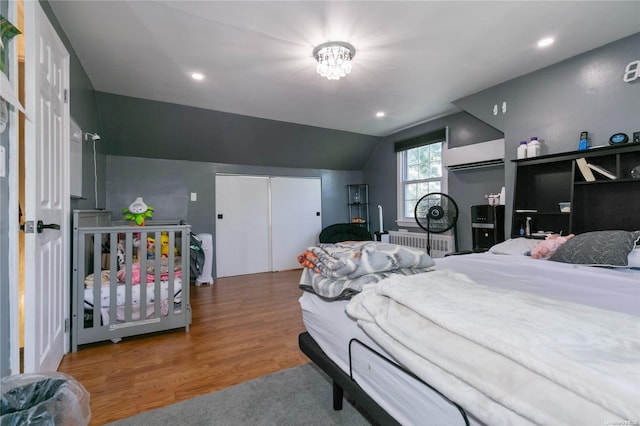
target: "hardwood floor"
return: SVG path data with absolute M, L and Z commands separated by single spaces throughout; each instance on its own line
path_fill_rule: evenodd
M 302 293 L 298 286 L 300 270 L 217 279 L 212 286 L 191 286 L 191 301 L 193 320 L 188 334 L 183 329 L 124 339 L 118 343 L 107 342 L 81 346 L 78 352 L 66 354 L 58 370 L 69 374 L 85 386 L 91 395 L 92 425 L 99 425 L 230 386 L 277 371 L 306 363 L 308 359 L 298 348 L 297 335 L 304 330 L 298 299 Z

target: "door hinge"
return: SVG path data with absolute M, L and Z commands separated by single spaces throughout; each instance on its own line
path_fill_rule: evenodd
M 68 103 L 69 102 L 68 95 L 68 89 L 64 89 L 63 98 L 64 96 L 64 103 Z
M 25 233 L 34 233 L 34 221 L 25 221 L 23 225 L 24 229 L 23 227 Z
M 65 332 L 66 333 L 70 331 L 70 326 L 69 319 L 67 318 L 65 318 L 64 330 Z

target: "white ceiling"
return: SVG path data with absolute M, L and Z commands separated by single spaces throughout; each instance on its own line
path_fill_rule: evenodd
M 100 91 L 251 116 L 380 136 L 457 110 L 452 101 L 640 31 L 640 1 L 515 2 L 463 1 L 145 1 L 49 1 L 96 90 Z M 318 44 L 331 40 L 347 41 L 357 48 L 351 74 L 338 81 L 329 81 L 316 74 L 312 50 Z M 557 43 L 541 51 L 535 43 L 544 36 L 555 36 Z M 194 70 L 205 74 L 205 80 L 198 83 L 189 77 Z M 387 113 L 381 120 L 374 115 L 379 110 Z

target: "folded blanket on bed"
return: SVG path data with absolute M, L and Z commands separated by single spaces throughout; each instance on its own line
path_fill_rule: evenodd
M 364 288 L 347 306 L 347 311 L 370 336 L 399 362 L 487 424 L 606 424 L 640 419 L 640 320 L 633 316 L 543 297 L 476 284 L 464 275 L 449 271 L 436 271 L 431 273 L 407 277 L 395 276 Z
M 374 283 L 394 274 L 409 275 L 433 270 L 434 262 L 426 252 L 415 248 L 386 243 L 367 241 L 350 241 L 330 244 L 322 243 L 309 248 L 298 257 L 299 262 L 304 268 L 300 283 L 300 287 L 304 290 L 313 292 L 324 298 L 333 299 L 347 299 L 361 290 L 364 284 Z
M 299 287 L 303 290 L 313 293 L 325 299 L 332 300 L 348 300 L 354 295 L 360 292 L 365 284 L 370 284 L 378 282 L 395 274 L 404 275 L 411 275 L 431 271 L 431 268 L 414 269 L 408 268 L 404 268 L 390 271 L 366 274 L 353 279 L 341 278 L 330 278 L 316 272 L 308 268 L 304 268 L 300 280 Z
M 422 269 L 434 266 L 434 262 L 425 251 L 410 247 L 371 241 L 350 241 L 331 244 L 325 244 L 321 243 L 316 246 L 309 248 L 298 257 L 299 263 L 303 266 L 311 269 L 318 273 L 331 278 L 346 278 L 351 279 L 372 273 L 385 272 L 405 268 L 411 268 Z

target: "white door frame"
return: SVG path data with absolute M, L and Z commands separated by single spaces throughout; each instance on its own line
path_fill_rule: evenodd
M 67 326 L 70 309 L 70 221 L 69 172 L 69 132 L 70 116 L 68 98 L 70 57 L 68 51 L 37 1 L 26 1 L 24 5 L 25 31 L 25 108 L 31 120 L 25 123 L 25 167 L 29 167 L 25 173 L 25 221 L 35 225 L 40 219 L 47 223 L 55 220 L 60 226 L 60 230 L 46 230 L 42 233 L 25 231 L 25 261 L 24 265 L 25 293 L 24 368 L 26 372 L 56 369 L 64 353 L 69 352 L 69 334 Z M 43 168 L 36 163 L 38 146 L 45 137 L 55 145 L 47 145 L 48 156 L 44 156 Z M 56 179 L 41 181 L 41 176 L 31 172 L 37 168 L 47 171 L 52 170 Z M 39 92 L 41 87 L 52 87 L 51 100 Z M 48 49 L 41 52 L 41 37 Z M 60 340 L 52 340 L 50 336 L 60 336 Z M 44 68 L 39 62 L 43 54 Z M 49 266 L 50 272 L 43 271 L 45 266 Z M 47 191 L 39 189 L 48 184 Z M 42 252 L 48 257 L 38 258 Z M 48 86 L 40 85 L 45 79 Z M 58 111 L 53 105 L 60 105 Z M 29 187 L 37 189 L 29 192 Z M 43 122 L 44 113 L 48 114 Z M 50 310 L 44 307 L 55 307 Z
M 9 247 L 8 260 L 9 296 L 10 300 L 8 317 L 10 326 L 9 333 L 10 342 L 9 363 L 10 374 L 16 374 L 20 372 L 20 331 L 19 300 L 19 219 L 18 215 L 19 197 L 19 115 L 16 108 L 9 108 L 9 151 L 6 156 L 7 161 L 9 197 L 8 214 L 9 227 L 8 231 Z M 18 49 L 16 47 L 6 52 L 7 56 L 11 51 L 11 59 L 9 63 L 9 73 L 13 86 L 17 91 L 18 85 Z M 11 22 L 18 22 L 18 11 L 17 2 L 9 2 L 8 16 Z M 13 45 L 17 46 L 16 40 Z

